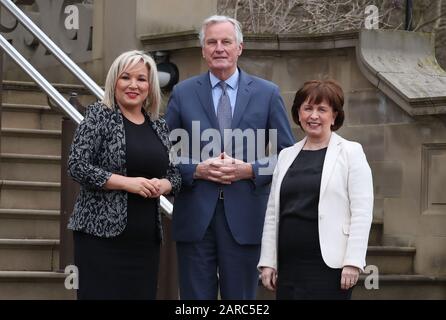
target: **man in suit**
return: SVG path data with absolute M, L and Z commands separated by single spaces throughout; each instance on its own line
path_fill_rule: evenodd
M 277 155 L 263 156 L 261 150 L 271 141 L 277 152 L 294 143 L 285 108 L 277 86 L 270 82 L 250 75 L 237 67 L 237 61 L 242 52 L 243 38 L 239 21 L 223 16 L 211 16 L 203 22 L 200 38 L 203 56 L 209 66 L 209 72 L 181 82 L 174 88 L 167 107 L 166 119 L 174 140 L 180 128 L 181 143 L 191 151 L 182 156 L 179 167 L 183 180 L 182 190 L 175 200 L 173 216 L 173 235 L 177 248 L 181 299 L 217 299 L 219 287 L 221 299 L 255 299 L 258 280 L 257 263 L 259 258 L 261 237 L 272 171 Z M 247 135 L 239 139 L 230 135 L 240 137 L 241 131 Z M 211 140 L 212 148 L 205 142 Z

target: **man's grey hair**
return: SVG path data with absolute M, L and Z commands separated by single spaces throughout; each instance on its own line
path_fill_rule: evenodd
M 218 15 L 214 15 L 207 18 L 203 21 L 201 29 L 199 34 L 199 38 L 201 46 L 204 47 L 205 33 L 208 26 L 211 25 L 218 23 L 226 22 L 230 22 L 234 26 L 235 32 L 236 41 L 237 45 L 239 45 L 244 42 L 243 41 L 243 36 L 241 28 L 241 24 L 237 20 L 227 16 Z

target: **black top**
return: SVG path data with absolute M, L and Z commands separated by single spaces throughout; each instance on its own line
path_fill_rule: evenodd
M 150 124 L 150 119 L 146 118 L 144 123 L 138 125 L 123 117 L 126 139 L 126 154 L 127 176 L 130 177 L 160 178 L 165 176 L 169 163 L 168 155 L 165 148 L 152 128 Z M 132 193 L 128 193 L 128 218 L 126 231 L 133 230 L 130 234 L 126 233 L 127 236 L 139 238 L 141 240 L 144 238 L 157 239 L 156 227 L 157 203 L 157 198 L 143 198 L 142 196 Z
M 146 116 L 144 123 L 140 124 L 136 124 L 123 117 L 124 123 L 126 142 L 126 156 L 127 176 L 131 177 L 160 178 L 165 175 L 169 164 L 169 158 L 165 148 L 152 128 L 150 121 Z
M 294 215 L 304 219 L 317 220 L 318 216 L 318 208 L 321 180 L 323 165 L 327 148 L 317 150 L 301 150 L 297 157 L 289 168 L 282 182 L 280 194 L 280 214 L 282 217 L 288 215 Z

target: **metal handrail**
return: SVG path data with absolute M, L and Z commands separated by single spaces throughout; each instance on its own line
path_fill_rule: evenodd
M 65 112 L 69 117 L 78 123 L 82 121 L 83 117 L 52 85 L 19 53 L 5 38 L 5 37 L 0 34 L 0 45 L 5 52 L 43 89 Z
M 15 17 L 21 22 L 23 26 L 35 36 L 55 57 L 58 60 L 65 66 L 99 99 L 103 99 L 104 95 L 104 91 L 81 69 L 37 26 L 20 8 L 16 6 L 14 2 L 10 0 L 0 0 L 1 4 Z
M 104 91 L 75 63 L 19 8 L 10 0 L 0 0 L 0 3 L 28 30 L 65 66 L 68 68 L 71 73 L 75 76 L 101 101 L 104 96 Z M 62 109 L 72 119 L 78 124 L 83 120 L 83 116 L 39 73 L 0 33 L 0 44 L 4 51 L 40 86 Z M 170 216 L 173 211 L 173 204 L 162 195 L 160 197 L 160 207 Z

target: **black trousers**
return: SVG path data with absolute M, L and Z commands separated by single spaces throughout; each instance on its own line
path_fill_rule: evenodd
M 255 299 L 258 285 L 258 272 L 256 268 L 260 253 L 260 245 L 240 245 L 234 239 L 227 223 L 223 200 L 218 200 L 213 218 L 202 240 L 195 242 L 177 242 L 178 264 L 180 287 L 180 298 L 188 300 L 217 300 L 219 288 L 222 300 L 238 300 Z

